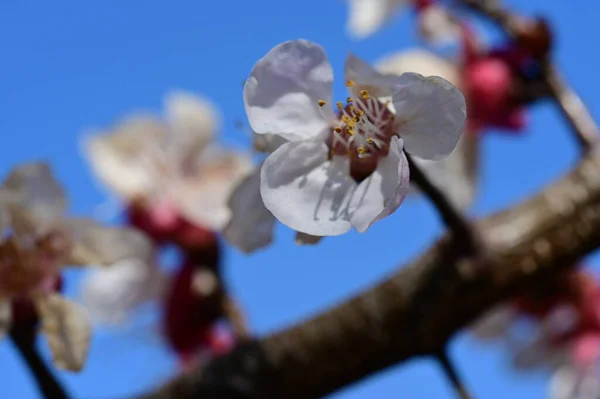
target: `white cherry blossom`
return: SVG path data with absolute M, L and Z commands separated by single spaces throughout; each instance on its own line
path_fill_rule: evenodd
M 137 306 L 143 303 L 160 297 L 166 281 L 166 277 L 154 263 L 153 259 L 129 258 L 118 261 L 109 268 L 96 268 L 85 278 L 80 287 L 80 293 L 81 300 L 95 322 L 106 324 L 118 324 L 123 323 Z
M 151 208 L 154 204 L 168 203 L 178 209 L 181 214 L 191 221 L 205 227 L 220 230 L 228 221 L 230 217 L 227 200 L 236 183 L 251 171 L 251 162 L 249 156 L 240 152 L 225 150 L 212 142 L 220 123 L 216 108 L 207 100 L 184 91 L 173 91 L 166 96 L 164 102 L 165 115 L 162 119 L 142 113 L 136 113 L 124 119 L 110 131 L 103 134 L 87 135 L 84 141 L 84 151 L 99 179 L 125 202 L 140 201 Z
M 277 45 L 256 63 L 244 87 L 244 101 L 251 129 L 258 134 L 276 134 L 289 140 L 269 155 L 262 166 L 260 191 L 265 205 L 278 220 L 299 232 L 317 236 L 341 235 L 353 228 L 363 233 L 375 222 L 395 211 L 402 202 L 409 186 L 408 163 L 404 151 L 425 159 L 441 160 L 452 152 L 462 132 L 466 114 L 464 97 L 451 83 L 437 76 L 425 77 L 417 73 L 406 73 L 400 76 L 383 75 L 352 54 L 346 60 L 345 79 L 351 95 L 343 102 L 335 102 L 336 112 L 332 108 L 333 73 L 324 51 L 319 45 L 305 40 L 294 40 Z

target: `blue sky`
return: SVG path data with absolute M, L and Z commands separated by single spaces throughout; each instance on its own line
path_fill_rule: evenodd
M 375 35 L 358 43 L 345 35 L 346 7 L 343 0 L 263 1 L 207 1 L 108 0 L 101 2 L 3 0 L 0 4 L 0 47 L 2 51 L 0 95 L 1 175 L 18 162 L 47 158 L 70 193 L 72 212 L 88 213 L 105 200 L 107 193 L 94 182 L 77 146 L 83 129 L 107 126 L 120 116 L 135 109 L 160 110 L 162 94 L 173 88 L 188 89 L 207 96 L 222 107 L 223 123 L 222 141 L 235 146 L 248 146 L 248 139 L 234 127 L 234 120 L 245 119 L 240 86 L 256 61 L 278 42 L 296 38 L 313 40 L 325 46 L 335 70 L 339 72 L 349 50 L 368 60 L 375 60 L 387 52 L 418 45 L 409 14 L 399 18 Z M 291 231 L 279 225 L 275 246 L 247 258 L 229 249 L 225 265 L 228 282 L 245 308 L 252 327 L 259 335 L 277 330 L 327 308 L 379 280 L 426 247 L 441 229 L 430 206 L 422 201 L 408 201 L 400 210 L 362 235 L 356 233 L 325 240 L 316 247 L 295 247 Z M 561 118 L 550 104 L 533 107 L 530 127 L 521 138 L 490 133 L 483 144 L 482 188 L 473 214 L 482 215 L 524 198 L 563 173 L 576 158 L 576 149 Z M 167 380 L 175 372 L 173 360 L 161 344 L 151 323 L 117 331 L 96 330 L 87 367 L 81 374 L 58 373 L 75 398 L 94 399 L 125 397 Z M 586 46 L 595 33 L 600 4 L 593 0 L 566 2 L 562 0 L 517 0 L 505 2 L 522 11 L 546 14 L 554 22 L 557 33 L 557 62 L 594 113 L 600 99 L 594 80 L 587 80 L 600 68 L 600 57 Z M 545 397 L 548 377 L 542 373 L 518 374 L 512 372 L 500 348 L 482 346 L 461 333 L 452 343 L 452 354 L 475 397 L 525 399 Z M 418 360 L 390 369 L 330 396 L 335 399 L 376 398 L 454 398 L 437 366 L 429 360 Z M 8 342 L 1 342 L 2 398 L 37 399 L 31 379 Z M 68 292 L 76 292 L 77 273 L 68 274 Z M 343 87 L 336 87 L 336 97 L 343 97 Z

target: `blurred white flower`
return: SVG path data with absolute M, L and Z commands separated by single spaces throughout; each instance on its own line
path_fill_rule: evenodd
M 435 161 L 420 159 L 414 159 L 433 183 L 446 194 L 451 201 L 459 208 L 466 209 L 470 207 L 474 200 L 477 188 L 479 156 L 479 135 L 466 132 L 460 138 L 454 151 L 445 159 L 441 161 Z M 375 63 L 376 69 L 382 73 L 400 75 L 407 72 L 416 72 L 426 76 L 434 75 L 444 78 L 461 89 L 461 83 L 459 69 L 454 63 L 426 50 L 415 49 L 398 52 L 385 57 Z
M 268 156 L 261 169 L 261 194 L 265 205 L 278 220 L 297 231 L 316 236 L 341 235 L 353 227 L 360 232 L 366 231 L 370 225 L 395 211 L 402 202 L 409 186 L 409 172 L 404 150 L 418 157 L 437 160 L 445 158 L 454 148 L 462 132 L 465 120 L 465 99 L 449 81 L 434 76 L 426 77 L 416 73 L 406 73 L 401 76 L 384 75 L 351 54 L 346 61 L 345 78 L 351 94 L 345 103 L 337 102 L 337 115 L 330 106 L 334 73 L 321 46 L 304 40 L 294 40 L 278 45 L 256 64 L 244 87 L 244 102 L 251 127 L 256 134 L 277 134 L 289 141 Z
M 600 398 L 600 373 L 597 365 L 587 368 L 574 365 L 564 365 L 554 373 L 551 380 L 549 390 L 549 395 L 550 399 L 596 399 Z
M 241 181 L 231 194 L 228 204 L 232 214 L 230 221 L 223 231 L 224 238 L 232 245 L 245 253 L 249 253 L 267 246 L 272 242 L 275 223 L 275 218 L 269 210 L 264 205 L 260 192 L 260 178 L 262 163 L 251 174 Z
M 347 25 L 347 30 L 349 34 L 357 38 L 364 38 L 372 34 L 376 31 L 386 22 L 404 8 L 411 4 L 414 0 L 348 0 L 349 4 L 349 15 Z
M 83 281 L 80 288 L 80 296 L 84 305 L 88 310 L 94 321 L 109 324 L 118 324 L 124 322 L 135 308 L 144 302 L 159 298 L 162 294 L 166 278 L 155 264 L 152 259 L 129 258 L 115 263 L 109 268 L 95 268 Z
M 429 43 L 440 46 L 453 44 L 458 42 L 460 37 L 460 28 L 456 21 L 446 8 L 434 3 L 421 9 L 418 15 L 418 27 L 420 36 Z
M 373 34 L 392 18 L 407 8 L 413 8 L 416 12 L 419 35 L 431 44 L 440 45 L 455 43 L 459 36 L 460 31 L 456 22 L 448 11 L 435 0 L 348 0 L 349 6 L 349 12 L 346 30 L 353 38 L 362 39 Z
M 192 222 L 208 228 L 219 230 L 229 221 L 230 213 L 227 204 L 228 197 L 238 181 L 251 171 L 251 160 L 246 154 L 225 150 L 212 143 L 220 123 L 216 108 L 206 100 L 185 92 L 175 91 L 165 97 L 165 115 L 163 120 L 141 114 L 133 115 L 123 120 L 111 131 L 104 134 L 87 136 L 84 142 L 84 149 L 94 171 L 101 181 L 108 186 L 122 199 L 129 203 L 139 201 L 149 206 L 166 202 L 176 207 L 182 215 Z
M 67 202 L 63 189 L 56 181 L 48 165 L 39 162 L 21 165 L 10 172 L 0 188 L 0 207 L 3 233 L 0 249 L 0 331 L 8 329 L 11 322 L 10 303 L 13 298 L 27 299 L 34 304 L 41 318 L 42 330 L 48 340 L 56 367 L 77 371 L 82 368 L 86 358 L 91 334 L 91 328 L 87 314 L 79 305 L 64 298 L 54 292 L 63 267 L 70 265 L 107 265 L 118 260 L 122 257 L 135 256 L 141 246 L 133 244 L 145 241 L 143 236 L 133 230 L 101 226 L 89 220 L 67 218 L 65 214 Z

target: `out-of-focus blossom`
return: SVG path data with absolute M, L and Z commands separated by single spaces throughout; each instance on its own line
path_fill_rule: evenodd
M 244 88 L 244 99 L 251 128 L 258 134 L 277 134 L 289 140 L 267 157 L 261 169 L 261 194 L 265 205 L 278 220 L 297 231 L 316 236 L 341 235 L 353 227 L 360 232 L 366 231 L 370 225 L 394 212 L 402 202 L 408 189 L 409 171 L 404 150 L 424 159 L 443 159 L 453 150 L 462 132 L 465 118 L 465 99 L 452 84 L 440 77 L 425 77 L 416 73 L 407 73 L 400 76 L 383 75 L 355 56 L 349 56 L 346 62 L 345 79 L 351 95 L 345 103 L 337 102 L 337 114 L 330 108 L 333 73 L 324 51 L 320 46 L 305 40 L 294 40 L 278 45 L 256 64 Z
M 467 130 L 460 138 L 455 149 L 448 157 L 441 161 L 434 161 L 415 158 L 415 161 L 434 184 L 443 191 L 456 206 L 462 209 L 468 209 L 472 204 L 476 193 L 478 174 L 479 144 L 479 136 Z M 426 76 L 439 76 L 454 84 L 458 89 L 462 89 L 459 69 L 454 63 L 429 51 L 415 49 L 403 51 L 386 56 L 375 63 L 376 69 L 382 73 L 387 74 L 401 75 L 407 72 L 416 72 Z
M 178 217 L 183 218 L 194 224 L 219 230 L 227 223 L 230 217 L 227 200 L 235 184 L 251 170 L 250 158 L 244 154 L 226 150 L 211 143 L 219 125 L 219 118 L 215 109 L 208 101 L 188 93 L 178 91 L 167 95 L 164 103 L 165 113 L 163 120 L 142 114 L 130 116 L 119 123 L 111 132 L 90 136 L 85 141 L 84 148 L 94 171 L 103 183 L 107 185 L 129 205 L 144 208 L 156 228 L 168 230 Z
M 67 203 L 63 190 L 55 180 L 48 165 L 44 163 L 31 163 L 17 167 L 10 172 L 0 188 L 0 207 L 3 217 L 3 235 L 0 244 L 0 302 L 3 308 L 2 325 L 10 328 L 25 323 L 34 328 L 39 316 L 42 323 L 41 328 L 48 341 L 57 367 L 77 371 L 82 368 L 87 354 L 91 332 L 88 316 L 81 306 L 60 296 L 56 291 L 59 284 L 61 269 L 68 265 L 88 265 L 92 263 L 108 266 L 122 256 L 133 256 L 138 248 L 129 245 L 136 241 L 137 233 L 130 230 L 101 227 L 93 222 L 66 218 L 65 211 Z M 111 240 L 114 245 L 102 245 Z M 10 312 L 5 308 L 10 303 Z M 120 240 L 115 240 L 113 235 L 118 236 Z
M 496 338 L 507 347 L 513 359 L 513 366 L 521 370 L 545 368 L 555 372 L 550 390 L 552 399 L 573 398 L 597 398 L 600 391 L 598 389 L 600 357 L 600 283 L 597 278 L 584 271 L 576 270 L 568 272 L 565 276 L 559 276 L 553 284 L 544 288 L 534 295 L 522 295 L 508 304 L 495 310 L 483 319 L 473 328 L 476 338 Z M 518 324 L 523 321 L 528 321 L 530 325 L 525 334 Z
M 267 246 L 273 241 L 273 232 L 275 225 L 275 218 L 269 210 L 264 205 L 260 192 L 260 186 L 261 164 L 248 176 L 240 182 L 233 192 L 229 200 L 229 206 L 232 213 L 232 217 L 230 221 L 223 231 L 223 234 L 227 242 L 244 252 L 249 253 Z
M 83 282 L 80 288 L 82 301 L 94 321 L 106 324 L 119 324 L 124 322 L 138 305 L 150 300 L 155 300 L 161 297 L 166 281 L 166 277 L 155 265 L 153 259 L 147 259 L 129 258 L 115 263 L 109 268 L 97 268 L 90 273 Z
M 435 44 L 444 44 L 451 41 L 455 41 L 458 35 L 458 28 L 447 10 L 442 6 L 438 0 L 348 0 L 349 6 L 349 13 L 347 25 L 347 30 L 350 35 L 356 38 L 361 39 L 373 34 L 398 13 L 407 8 L 413 8 L 416 13 L 418 20 L 419 32 L 424 39 Z
M 463 48 L 461 75 L 461 87 L 467 99 L 468 117 L 468 130 L 479 131 L 489 128 L 497 128 L 509 132 L 520 132 L 526 125 L 526 112 L 517 95 L 518 91 L 518 86 L 531 58 L 518 44 L 510 42 L 506 45 L 489 49 L 484 49 L 479 46 L 474 32 L 467 26 L 462 26 Z
M 549 391 L 549 399 L 598 399 L 600 396 L 600 371 L 597 364 L 592 367 L 582 367 L 575 365 L 564 365 L 553 374 L 550 384 Z

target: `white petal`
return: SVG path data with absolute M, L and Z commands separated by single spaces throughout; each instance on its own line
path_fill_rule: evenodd
M 194 154 L 202 151 L 212 140 L 220 125 L 220 117 L 215 106 L 208 100 L 188 92 L 177 90 L 167 94 L 164 101 L 165 105 L 166 117 L 170 130 L 169 144 L 170 150 L 174 152 L 176 159 L 183 160 L 188 158 L 189 154 Z
M 155 118 L 144 116 L 131 116 L 119 123 L 112 132 L 106 134 L 90 135 L 83 139 L 82 148 L 94 172 L 102 183 L 106 185 L 123 199 L 130 200 L 136 197 L 145 196 L 154 190 L 160 177 L 159 165 L 164 159 L 164 148 L 166 141 L 166 126 Z
M 261 167 L 257 167 L 254 172 L 241 181 L 230 196 L 228 204 L 232 215 L 230 221 L 223 231 L 224 238 L 232 245 L 244 252 L 248 253 L 264 247 L 268 245 L 272 242 L 275 219 L 269 210 L 264 205 L 260 192 L 260 181 Z
M 463 134 L 459 140 L 455 149 L 448 157 L 440 161 L 433 161 L 420 159 L 415 157 L 414 161 L 429 178 L 431 182 L 444 192 L 453 204 L 459 208 L 465 210 L 471 206 L 475 197 L 479 175 L 479 143 L 478 136 L 473 134 Z
M 328 161 L 328 148 L 322 141 L 309 140 L 297 142 L 291 142 L 283 145 L 266 159 L 261 171 L 261 194 L 265 205 L 280 222 L 297 231 L 318 236 L 340 235 L 348 231 L 351 226 L 347 210 L 349 198 L 357 185 L 349 175 L 349 167 L 346 157 L 334 157 L 332 161 Z
M 83 280 L 80 290 L 80 296 L 84 305 L 89 312 L 93 320 L 100 323 L 113 324 L 124 322 L 134 309 L 145 301 L 158 298 L 162 290 L 165 278 L 153 263 L 134 258 L 128 258 L 120 261 L 106 268 L 96 268 Z
M 419 15 L 418 23 L 420 35 L 429 42 L 436 45 L 444 45 L 456 43 L 460 37 L 460 29 L 458 25 L 449 14 L 444 7 L 434 5 L 426 7 Z
M 504 305 L 501 305 L 489 311 L 477 320 L 475 322 L 471 327 L 471 332 L 477 339 L 486 340 L 498 338 L 506 334 L 512 323 L 517 316 L 513 307 Z
M 226 150 L 213 146 L 204 151 L 195 172 L 188 176 L 183 176 L 174 182 L 169 189 L 170 200 L 177 205 L 183 216 L 192 222 L 211 229 L 220 230 L 226 225 L 231 218 L 231 214 L 227 202 L 233 190 L 240 181 L 252 171 L 252 160 L 245 154 Z
M 278 134 L 289 140 L 296 140 L 314 137 L 328 126 L 328 119 L 333 116 L 331 104 L 333 73 L 325 52 L 319 45 L 305 40 L 293 40 L 278 45 L 268 52 L 266 56 L 257 62 L 244 86 L 244 102 L 250 126 L 258 134 L 271 133 Z M 321 108 L 317 103 L 321 99 L 329 103 Z M 327 113 L 325 118 L 321 113 Z
M 425 76 L 439 76 L 447 80 L 460 88 L 460 75 L 458 67 L 452 62 L 430 51 L 419 49 L 409 49 L 388 55 L 380 59 L 374 64 L 376 69 L 384 74 L 393 74 L 399 76 L 407 72 L 415 72 Z
M 3 195 L 9 208 L 12 217 L 13 227 L 19 222 L 34 229 L 41 234 L 62 219 L 67 205 L 67 200 L 64 190 L 56 180 L 48 164 L 40 162 L 25 164 L 14 168 L 5 179 L 3 186 Z
M 69 219 L 64 222 L 64 226 L 71 235 L 73 243 L 69 257 L 69 263 L 73 265 L 111 265 L 120 260 L 128 258 L 150 259 L 153 254 L 153 247 L 151 242 L 145 234 L 133 228 L 101 225 L 91 220 L 83 219 Z
M 400 126 L 398 132 L 404 141 L 405 150 L 409 153 L 424 159 L 439 160 L 444 158 L 452 152 L 463 130 L 466 116 L 466 106 L 464 97 L 459 90 L 448 81 L 436 76 L 425 77 L 417 73 L 404 73 L 398 80 L 393 93 L 393 103 Z
M 349 0 L 349 18 L 347 28 L 349 34 L 357 38 L 363 38 L 373 33 L 380 28 L 382 24 L 395 15 L 403 5 L 409 2 L 408 0 Z
M 398 79 L 398 76 L 386 75 L 381 73 L 368 63 L 353 54 L 349 54 L 346 59 L 345 66 L 345 79 L 353 81 L 356 84 L 350 90 L 354 96 L 358 96 L 360 91 L 364 89 L 368 91 L 370 95 L 377 97 L 389 97 L 392 93 L 392 87 Z
M 12 309 L 10 301 L 6 299 L 0 299 L 0 340 L 7 335 L 11 327 L 12 319 Z
M 402 142 L 397 137 L 393 137 L 391 142 L 388 156 L 380 158 L 376 169 L 370 176 L 359 184 L 357 189 L 353 194 L 350 204 L 351 222 L 355 229 L 360 232 L 364 232 L 375 222 L 391 214 L 399 207 L 408 191 L 409 187 L 409 168 L 407 159 L 402 150 Z
M 46 337 L 52 353 L 54 364 L 59 368 L 74 371 L 80 371 L 85 363 L 87 357 L 91 336 L 91 325 L 89 316 L 85 310 L 79 305 L 64 298 L 57 294 L 45 297 L 36 303 L 42 320 L 42 331 Z

